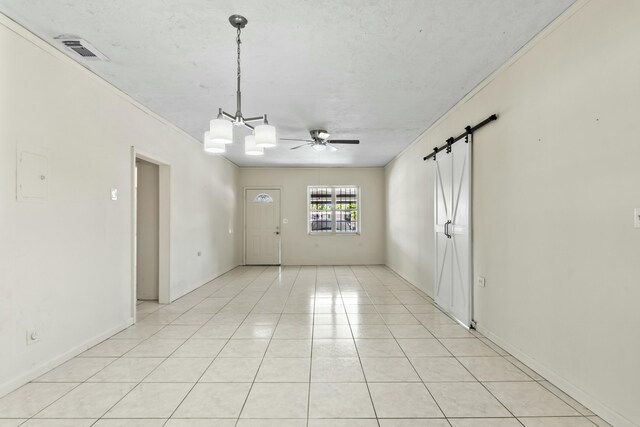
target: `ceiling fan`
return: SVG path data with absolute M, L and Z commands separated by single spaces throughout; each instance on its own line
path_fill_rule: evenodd
M 290 149 L 294 150 L 305 146 L 309 146 L 318 151 L 328 150 L 332 152 L 339 150 L 332 144 L 359 144 L 360 140 L 344 140 L 330 139 L 330 134 L 325 130 L 317 129 L 315 130 L 310 130 L 311 139 L 283 138 L 279 138 L 282 140 L 295 141 L 302 141 L 306 143 L 292 148 Z

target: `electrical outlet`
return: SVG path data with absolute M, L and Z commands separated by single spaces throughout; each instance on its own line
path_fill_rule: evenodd
M 38 342 L 41 338 L 39 332 L 35 329 L 28 329 L 26 333 L 27 346 L 28 345 Z
M 485 288 L 485 277 L 479 276 L 478 276 L 477 280 L 478 286 Z
M 634 211 L 634 227 L 636 228 L 640 228 L 640 208 L 635 208 Z

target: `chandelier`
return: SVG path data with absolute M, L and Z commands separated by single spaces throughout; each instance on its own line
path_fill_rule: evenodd
M 252 134 L 245 137 L 245 154 L 250 155 L 260 155 L 264 154 L 264 149 L 277 146 L 276 130 L 274 126 L 269 125 L 266 114 L 261 116 L 245 118 L 242 113 L 241 108 L 241 92 L 240 88 L 241 80 L 241 65 L 240 60 L 241 30 L 249 23 L 245 17 L 238 15 L 232 15 L 229 19 L 230 24 L 237 29 L 236 43 L 237 45 L 237 87 L 236 96 L 237 106 L 235 115 L 232 115 L 219 108 L 218 114 L 216 118 L 210 121 L 210 129 L 204 135 L 204 151 L 211 153 L 223 153 L 227 144 L 233 143 L 233 126 L 243 126 L 251 130 Z M 262 121 L 262 124 L 254 126 L 248 123 Z

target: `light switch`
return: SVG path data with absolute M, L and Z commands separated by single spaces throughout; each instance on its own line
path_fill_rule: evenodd
M 640 208 L 635 208 L 634 211 L 634 228 L 640 228 Z
M 112 188 L 111 191 L 111 199 L 112 201 L 116 201 L 118 198 L 118 189 L 116 188 Z

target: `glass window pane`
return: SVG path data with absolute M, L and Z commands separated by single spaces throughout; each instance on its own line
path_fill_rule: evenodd
M 309 231 L 313 233 L 331 233 L 350 234 L 359 232 L 358 225 L 358 187 L 339 186 L 331 187 L 326 186 L 322 187 L 308 187 L 309 201 L 308 211 L 309 213 Z

